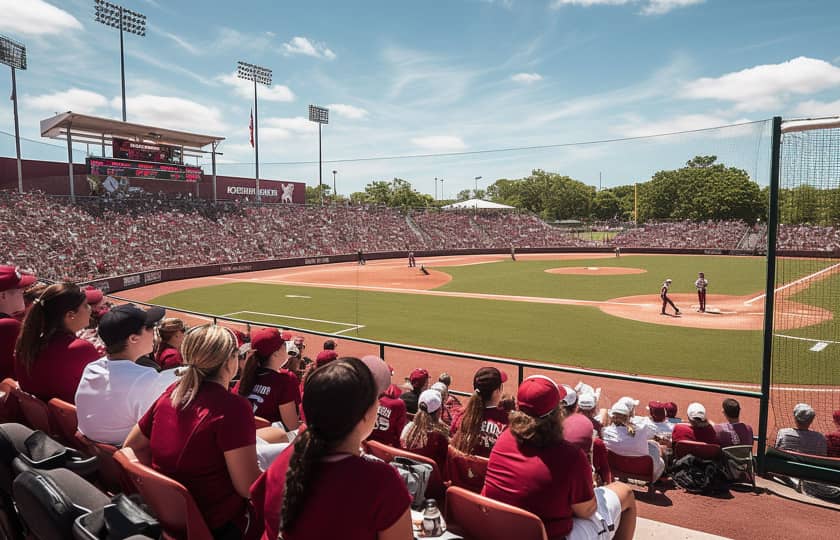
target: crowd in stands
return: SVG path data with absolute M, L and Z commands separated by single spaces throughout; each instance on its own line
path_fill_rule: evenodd
M 647 222 L 642 226 L 621 232 L 613 239 L 613 243 L 619 247 L 652 248 L 688 248 L 711 249 L 736 249 L 740 241 L 748 230 L 748 225 L 742 221 L 703 221 Z
M 777 235 L 777 244 L 779 249 L 803 251 L 840 252 L 840 227 L 828 226 L 798 225 L 780 224 Z

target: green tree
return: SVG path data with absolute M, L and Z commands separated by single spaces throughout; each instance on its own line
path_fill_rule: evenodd
M 456 199 L 458 201 L 465 201 L 471 198 L 471 190 L 467 189 L 463 190 L 462 190 L 457 194 Z
M 306 204 L 320 204 L 322 200 L 321 194 L 323 194 L 323 202 L 330 202 L 331 187 L 326 184 L 321 184 L 319 192 L 319 186 L 306 186 Z
M 595 194 L 592 205 L 592 217 L 598 220 L 622 219 L 624 212 L 619 197 L 611 190 L 601 190 Z

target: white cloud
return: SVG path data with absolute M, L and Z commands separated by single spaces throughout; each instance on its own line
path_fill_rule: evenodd
M 824 102 L 816 100 L 808 100 L 797 105 L 793 110 L 794 114 L 812 118 L 817 117 L 836 116 L 840 116 L 840 99 L 832 102 Z
M 636 137 L 674 133 L 697 130 L 743 123 L 751 121 L 743 118 L 735 119 L 714 114 L 689 114 L 658 121 L 649 121 L 639 117 L 636 121 L 617 126 L 617 132 L 624 137 Z
M 106 97 L 98 93 L 77 88 L 70 88 L 70 89 L 53 93 L 34 96 L 25 95 L 22 99 L 23 104 L 28 107 L 34 109 L 52 112 L 61 112 L 70 111 L 82 113 L 92 113 L 99 109 L 107 107 L 108 101 Z
M 329 104 L 327 107 L 330 111 L 335 113 L 339 116 L 350 119 L 360 119 L 364 118 L 368 115 L 368 111 L 366 109 L 346 104 Z
M 206 86 L 215 86 L 218 84 L 213 80 L 208 78 L 203 75 L 183 67 L 161 57 L 151 54 L 145 52 L 136 48 L 131 48 L 125 53 L 130 57 L 136 58 L 152 66 L 180 75 L 188 77 Z M 131 85 L 130 80 L 127 84 Z
M 267 141 L 286 140 L 303 135 L 312 134 L 318 130 L 316 124 L 303 117 L 271 117 L 259 120 L 259 135 L 260 141 Z
M 540 81 L 544 78 L 540 74 L 536 73 L 530 73 L 522 72 L 511 76 L 511 81 L 518 82 L 528 84 Z
M 180 47 L 193 55 L 199 55 L 203 51 L 179 36 L 158 28 L 153 25 L 149 25 L 149 29 L 167 38 L 172 41 Z
M 790 95 L 807 95 L 840 86 L 840 68 L 822 60 L 804 57 L 798 57 L 786 62 L 775 64 L 760 65 L 714 78 L 701 78 L 685 84 L 681 96 L 696 99 L 714 99 L 734 103 L 736 109 L 742 111 L 753 111 L 779 109 Z
M 291 102 L 295 100 L 295 95 L 286 85 L 274 85 L 267 87 L 259 84 L 258 95 L 259 99 L 274 102 Z M 217 76 L 216 79 L 232 88 L 238 96 L 245 98 L 253 99 L 253 82 L 238 78 L 235 72 Z
M 466 149 L 466 145 L 460 137 L 449 135 L 438 135 L 434 136 L 415 137 L 411 139 L 412 144 L 426 150 L 436 152 L 445 152 L 460 151 Z
M 555 10 L 567 5 L 572 5 L 585 7 L 600 6 L 617 6 L 631 4 L 641 4 L 641 8 L 640 13 L 644 15 L 661 15 L 678 8 L 704 3 L 706 0 L 553 0 L 550 6 Z
M 323 58 L 331 60 L 336 57 L 335 53 L 324 44 L 317 42 L 311 42 L 308 38 L 299 36 L 294 36 L 291 41 L 283 44 L 284 54 L 289 55 L 299 54 L 319 58 Z
M 13 34 L 32 35 L 37 36 L 61 33 L 70 30 L 82 30 L 82 25 L 73 15 L 42 0 L 0 0 L 0 31 L 7 32 Z
M 206 134 L 226 135 L 230 128 L 223 120 L 221 111 L 214 107 L 206 106 L 191 100 L 175 97 L 144 94 L 127 97 L 127 105 L 128 121 L 173 129 L 181 129 L 192 132 L 199 132 Z M 111 106 L 115 109 L 121 109 L 121 98 L 116 97 L 111 100 Z

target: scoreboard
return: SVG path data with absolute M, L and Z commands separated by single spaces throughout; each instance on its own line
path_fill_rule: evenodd
M 103 176 L 147 178 L 170 180 L 178 180 L 190 182 L 197 182 L 201 180 L 204 171 L 199 167 L 170 163 L 163 163 L 121 159 L 87 157 L 87 168 L 89 174 Z

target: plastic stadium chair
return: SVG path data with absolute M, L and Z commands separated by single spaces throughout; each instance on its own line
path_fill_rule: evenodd
M 466 454 L 449 445 L 444 472 L 447 481 L 452 486 L 464 488 L 476 493 L 480 493 L 483 487 L 488 463 L 488 458 Z
M 214 540 L 193 498 L 183 485 L 170 478 L 155 471 L 139 462 L 131 448 L 122 448 L 113 455 L 115 459 L 142 497 L 152 509 L 163 528 L 165 538 L 193 540 Z
M 445 515 L 448 527 L 453 533 L 469 538 L 485 540 L 547 540 L 547 535 L 543 524 L 539 517 L 534 514 L 513 506 L 496 501 L 462 488 L 452 486 L 446 492 Z
M 99 459 L 99 481 L 104 489 L 110 493 L 116 493 L 123 491 L 122 476 L 121 469 L 115 460 L 114 455 L 120 448 L 112 445 L 91 440 L 77 430 L 74 435 L 74 437 L 80 449 L 90 455 L 96 455 Z
M 744 478 L 735 481 L 742 481 L 746 483 L 751 483 L 754 491 L 756 483 L 755 475 L 753 451 L 753 445 L 735 445 L 733 446 L 723 447 L 721 450 L 724 460 L 724 462 L 729 461 L 739 465 L 743 465 L 745 470 Z
M 426 489 L 426 498 L 435 498 L 439 503 L 444 498 L 445 494 L 446 488 L 443 482 L 442 474 L 434 460 L 428 457 L 413 453 L 409 451 L 392 447 L 377 441 L 364 441 L 363 445 L 367 453 L 371 454 L 384 461 L 389 464 L 396 457 L 403 457 L 411 459 L 415 461 L 428 464 L 432 466 L 432 471 Z
M 721 445 L 685 440 L 674 443 L 674 458 L 679 459 L 689 454 L 705 460 L 719 460 L 721 457 Z
M 76 406 L 66 402 L 57 398 L 52 398 L 47 404 L 55 431 L 58 436 L 60 441 L 66 445 L 77 449 L 86 452 L 87 448 L 82 445 L 75 435 L 78 426 Z
M 13 395 L 13 390 L 19 386 L 16 380 L 9 378 L 5 378 L 0 384 L 0 423 L 19 422 L 22 420 L 18 402 Z
M 649 455 L 645 456 L 626 456 L 620 455 L 607 449 L 607 456 L 612 475 L 616 479 L 641 481 L 648 485 L 649 492 L 654 490 L 654 481 L 655 483 L 653 458 Z
M 51 436 L 55 436 L 50 419 L 50 412 L 48 406 L 38 398 L 28 393 L 18 387 L 13 389 L 13 395 L 18 402 L 26 425 L 35 430 L 39 430 Z

